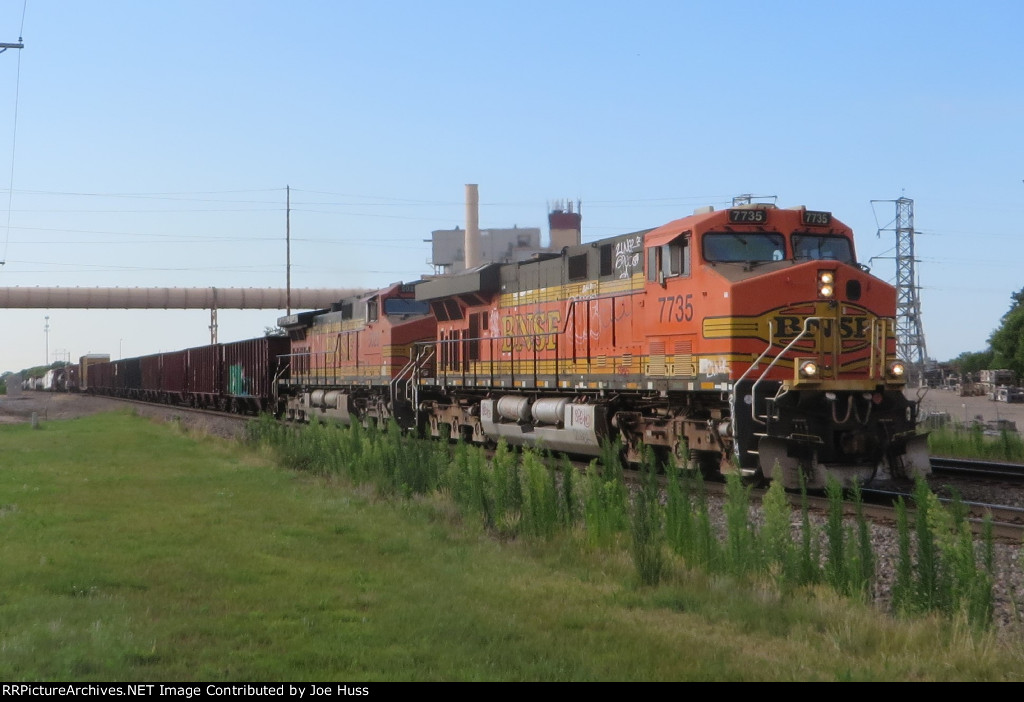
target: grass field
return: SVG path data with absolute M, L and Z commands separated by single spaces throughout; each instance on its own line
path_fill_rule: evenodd
M 126 681 L 713 680 L 1020 680 L 1022 652 L 983 634 L 936 620 L 899 622 L 820 590 L 786 594 L 691 572 L 674 560 L 669 578 L 656 588 L 639 587 L 627 551 L 591 548 L 578 533 L 541 541 L 497 541 L 457 514 L 445 496 L 387 501 L 326 479 L 279 469 L 244 445 L 185 434 L 173 424 L 158 424 L 125 413 L 0 429 L 0 680 Z

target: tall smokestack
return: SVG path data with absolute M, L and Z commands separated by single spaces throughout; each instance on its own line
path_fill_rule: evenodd
M 464 249 L 465 269 L 476 268 L 480 263 L 479 205 L 478 184 L 465 184 L 466 217 L 466 229 Z

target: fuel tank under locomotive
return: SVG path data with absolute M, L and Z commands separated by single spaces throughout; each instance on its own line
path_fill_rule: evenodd
M 507 395 L 496 399 L 488 398 L 480 401 L 480 421 L 483 432 L 493 440 L 504 439 L 508 444 L 520 446 L 527 445 L 536 446 L 554 451 L 587 455 L 599 455 L 602 443 L 608 438 L 607 407 L 602 404 L 577 403 L 566 397 L 539 398 L 535 400 L 522 395 Z

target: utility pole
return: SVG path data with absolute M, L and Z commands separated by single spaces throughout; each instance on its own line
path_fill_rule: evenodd
M 287 314 L 290 315 L 291 311 L 291 286 L 290 263 L 290 185 L 286 185 L 286 298 Z
M 884 231 L 893 231 L 896 235 L 896 263 L 897 317 L 896 321 L 897 355 L 909 365 L 911 372 L 908 380 L 912 383 L 922 381 L 927 355 L 915 266 L 913 199 L 902 197 L 894 201 L 871 201 L 876 202 L 892 202 L 896 205 L 895 228 L 878 229 L 878 237 Z
M 6 265 L 7 247 L 7 237 L 9 237 L 11 210 L 12 209 L 14 186 L 13 180 L 14 176 L 14 158 L 12 153 L 11 180 L 8 191 L 8 203 L 7 232 L 2 254 L 0 252 L 0 266 Z M 19 54 L 15 95 L 14 128 L 15 139 L 14 144 L 16 146 L 17 122 L 17 113 L 18 97 L 20 82 L 20 56 Z M 20 49 L 25 48 L 20 35 L 17 42 L 0 42 L 0 53 L 4 52 L 8 49 Z M 22 30 L 24 23 L 24 9 L 23 7 L 22 22 Z M 12 151 L 14 147 L 12 144 Z
M 47 366 L 49 365 L 48 338 L 49 328 L 49 316 L 47 315 L 43 317 L 45 321 L 44 326 L 45 359 L 44 365 Z

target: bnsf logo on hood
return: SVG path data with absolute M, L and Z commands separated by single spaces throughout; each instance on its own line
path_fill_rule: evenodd
M 854 351 L 868 347 L 876 333 L 878 317 L 865 308 L 847 303 L 838 308 L 830 306 L 828 302 L 809 302 L 775 309 L 758 315 L 745 316 L 711 317 L 705 319 L 703 325 L 704 337 L 709 339 L 742 338 L 754 339 L 786 345 L 802 333 L 806 320 L 807 332 L 796 345 L 797 350 L 814 351 L 818 342 L 839 343 L 843 351 Z M 892 337 L 892 329 L 889 325 L 885 334 Z
M 836 344 L 843 352 L 858 351 L 869 346 L 875 333 L 875 323 L 878 318 L 862 307 L 846 304 L 837 309 L 825 301 L 778 309 L 761 316 L 762 320 L 769 319 L 777 341 L 784 344 L 791 342 L 806 328 L 806 334 L 796 345 L 796 349 L 808 351 L 822 351 Z M 817 344 L 823 344 L 823 348 L 817 348 Z
M 809 335 L 815 335 L 820 331 L 825 338 L 832 338 L 836 331 L 837 325 L 839 338 L 844 340 L 851 339 L 866 340 L 870 338 L 872 318 L 865 315 L 856 316 L 842 316 L 837 320 L 833 319 L 811 320 L 807 325 Z M 803 330 L 805 317 L 776 315 L 773 320 L 779 339 L 791 339 L 795 337 Z

